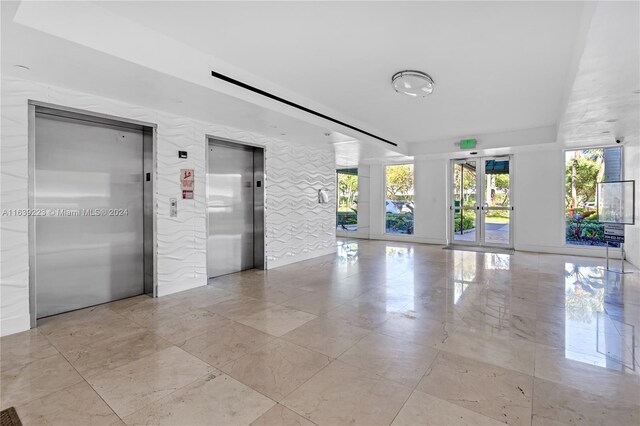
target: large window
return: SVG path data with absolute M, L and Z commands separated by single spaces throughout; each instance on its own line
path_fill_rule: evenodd
M 604 225 L 598 222 L 596 199 L 597 182 L 617 181 L 621 180 L 621 160 L 622 150 L 619 146 L 611 148 L 597 148 L 566 151 L 565 156 L 565 231 L 567 243 L 577 245 L 604 246 Z
M 337 170 L 337 204 L 336 223 L 338 231 L 357 231 L 358 191 L 358 172 L 356 168 L 352 169 L 341 169 Z
M 413 164 L 404 164 L 402 165 L 387 165 L 385 170 L 386 194 L 385 207 L 386 215 L 386 233 L 401 234 L 414 234 L 414 168 Z

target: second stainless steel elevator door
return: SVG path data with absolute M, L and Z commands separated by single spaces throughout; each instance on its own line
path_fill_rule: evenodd
M 208 276 L 214 277 L 253 268 L 254 264 L 254 149 L 240 145 L 215 142 L 211 141 L 208 146 L 207 207 L 209 229 L 208 234 Z
M 143 131 L 47 114 L 36 114 L 35 134 L 34 208 L 44 214 L 35 218 L 35 296 L 37 318 L 90 306 L 144 293 L 143 172 Z

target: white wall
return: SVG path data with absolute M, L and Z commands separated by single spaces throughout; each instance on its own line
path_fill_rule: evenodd
M 447 196 L 447 178 L 448 160 L 442 159 L 419 159 L 414 164 L 414 203 L 415 207 L 414 228 L 414 235 L 399 235 L 385 234 L 385 222 L 386 218 L 385 201 L 385 166 L 381 164 L 370 165 L 370 216 L 371 224 L 370 235 L 372 239 L 381 239 L 405 241 L 413 241 L 423 243 L 446 244 L 447 230 L 447 215 L 448 211 Z
M 628 261 L 640 269 L 640 139 L 636 136 L 633 140 L 627 139 L 623 154 L 625 166 L 624 177 L 625 180 L 635 180 L 635 198 L 636 202 L 635 211 L 635 225 L 627 225 L 625 231 L 625 247 Z
M 564 151 L 556 143 L 546 143 L 517 151 L 513 156 L 513 168 L 514 172 L 513 191 L 514 215 L 513 220 L 514 246 L 516 250 L 604 257 L 605 248 L 565 245 L 564 216 Z M 415 235 L 398 235 L 384 234 L 384 164 L 370 164 L 370 239 L 409 241 L 421 243 L 446 244 L 448 237 L 448 182 L 450 160 L 446 158 L 419 158 L 414 162 L 415 184 Z M 627 144 L 624 149 L 626 179 L 637 179 L 636 191 L 640 190 L 640 148 L 636 145 Z M 636 266 L 640 265 L 640 219 L 639 224 L 627 227 L 627 259 Z M 611 251 L 611 257 L 617 257 L 616 251 Z M 640 214 L 637 208 L 636 217 Z
M 298 144 L 289 144 L 257 134 L 216 124 L 207 123 L 109 99 L 30 81 L 3 77 L 1 99 L 1 158 L 0 209 L 27 209 L 28 202 L 28 99 L 157 124 L 157 174 L 155 178 L 157 213 L 157 289 L 160 296 L 204 285 L 207 281 L 206 265 L 205 156 L 206 135 L 210 135 L 265 146 L 266 248 L 267 268 L 335 252 L 335 205 L 333 201 L 323 205 L 317 204 L 317 189 L 325 187 L 332 195 L 335 190 L 335 169 L 334 154 L 331 148 L 318 149 Z M 5 335 L 29 329 L 28 222 L 24 217 L 1 217 L 0 296 L 0 334 Z M 179 197 L 179 172 L 180 168 L 193 168 L 195 172 L 194 200 L 179 200 L 178 218 L 169 218 L 169 197 Z M 187 160 L 177 159 L 178 149 L 190 152 Z

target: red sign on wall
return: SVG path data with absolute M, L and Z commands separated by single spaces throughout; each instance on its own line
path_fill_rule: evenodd
M 193 189 L 194 190 L 194 169 L 181 169 L 180 176 L 180 181 L 182 193 L 182 199 L 194 199 Z

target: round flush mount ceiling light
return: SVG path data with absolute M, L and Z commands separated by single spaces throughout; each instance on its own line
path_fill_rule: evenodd
M 392 84 L 396 92 L 405 94 L 414 97 L 425 97 L 432 93 L 434 89 L 434 81 L 431 76 L 423 72 L 412 70 L 404 70 L 393 75 L 392 80 Z

